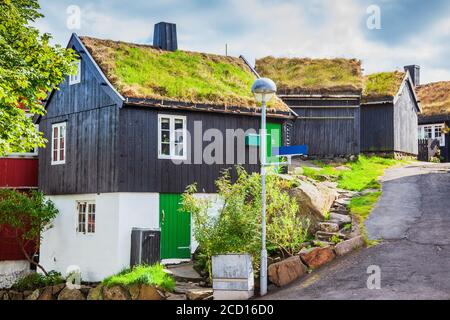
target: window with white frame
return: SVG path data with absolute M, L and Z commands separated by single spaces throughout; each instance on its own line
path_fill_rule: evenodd
M 158 155 L 160 159 L 169 159 L 186 160 L 186 117 L 182 116 L 166 115 L 158 115 Z
M 96 227 L 95 221 L 96 219 L 96 207 L 95 202 L 91 201 L 77 201 L 77 232 L 85 234 L 91 234 L 95 233 Z
M 66 122 L 62 123 L 57 123 L 52 125 L 52 139 L 51 144 L 52 148 L 51 153 L 51 164 L 54 165 L 65 164 L 66 152 L 65 144 L 66 136 Z
M 431 125 L 425 125 L 419 126 L 419 139 L 435 139 L 439 141 L 441 147 L 445 146 L 445 136 L 444 129 L 445 125 L 443 124 L 435 124 Z
M 76 74 L 72 75 L 69 76 L 69 85 L 77 84 L 81 82 L 81 60 L 77 60 L 75 63 L 76 69 Z

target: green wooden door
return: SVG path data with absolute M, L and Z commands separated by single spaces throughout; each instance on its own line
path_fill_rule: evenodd
M 279 157 L 277 156 L 273 156 L 272 153 L 272 148 L 274 147 L 278 147 L 282 146 L 282 134 L 281 136 L 282 129 L 282 125 L 278 123 L 272 123 L 268 122 L 266 126 L 267 130 L 267 163 L 275 163 L 279 162 Z
M 191 218 L 189 213 L 178 211 L 181 205 L 181 194 L 160 194 L 160 217 L 161 239 L 161 259 L 189 259 L 191 256 L 190 252 L 191 236 Z

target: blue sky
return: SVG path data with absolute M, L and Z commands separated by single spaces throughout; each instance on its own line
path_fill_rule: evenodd
M 143 43 L 152 43 L 153 25 L 159 21 L 177 22 L 180 49 L 224 54 L 227 42 L 230 54 L 237 56 L 242 54 L 250 60 L 268 55 L 291 57 L 341 57 L 362 59 L 365 73 L 402 69 L 406 64 L 419 64 L 422 69 L 422 83 L 450 79 L 450 1 L 445 0 L 248 0 L 48 0 L 39 0 L 45 17 L 35 23 L 41 31 L 52 33 L 55 43 L 66 44 L 72 32 L 96 37 Z M 67 26 L 67 8 L 71 5 L 77 5 L 81 11 L 81 29 L 70 30 Z M 366 22 L 370 17 L 366 10 L 372 5 L 380 7 L 381 29 L 369 29 Z

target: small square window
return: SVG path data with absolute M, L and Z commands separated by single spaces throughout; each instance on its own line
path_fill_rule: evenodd
M 77 232 L 84 234 L 94 234 L 96 231 L 96 206 L 94 202 L 77 201 L 77 219 L 78 217 L 77 226 Z
M 52 156 L 51 160 L 51 164 L 54 165 L 65 164 L 66 147 L 65 149 L 66 127 L 66 122 L 62 123 L 52 124 L 52 140 L 51 144 L 52 148 L 51 155 Z
M 76 68 L 76 74 L 72 75 L 69 76 L 69 85 L 72 85 L 77 84 L 81 82 L 81 60 L 79 60 L 75 62 Z
M 159 150 L 158 154 L 160 159 L 167 159 L 186 160 L 186 137 L 187 133 L 186 124 L 186 117 L 182 116 L 166 115 L 159 115 L 158 120 L 159 121 L 158 126 L 158 146 L 159 144 L 158 151 Z

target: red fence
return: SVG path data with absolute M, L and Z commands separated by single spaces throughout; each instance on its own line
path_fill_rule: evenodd
M 8 226 L 0 226 L 0 261 L 9 261 L 22 260 L 26 260 L 26 259 L 16 239 L 16 231 Z M 34 251 L 34 243 L 29 243 L 25 249 L 29 255 Z
M 0 158 L 0 188 L 30 188 L 37 187 L 38 183 L 38 159 L 20 158 Z

